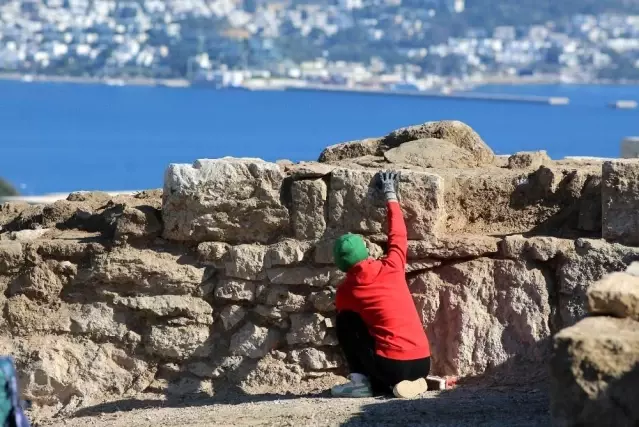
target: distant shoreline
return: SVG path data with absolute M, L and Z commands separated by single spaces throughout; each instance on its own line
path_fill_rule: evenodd
M 0 81 L 18 81 L 28 83 L 59 83 L 82 84 L 94 84 L 116 86 L 145 86 L 150 87 L 157 86 L 183 88 L 194 86 L 186 79 L 167 79 L 134 77 L 120 78 L 122 77 L 108 78 L 65 76 L 35 75 L 0 72 Z M 621 81 L 600 80 L 589 82 L 566 82 L 555 76 L 490 76 L 478 80 L 464 83 L 472 88 L 468 90 L 451 88 L 453 92 L 468 92 L 475 88 L 485 86 L 499 86 L 503 85 L 510 86 L 551 85 L 576 86 L 639 86 L 639 81 Z M 241 86 L 241 88 L 258 91 L 263 90 L 272 90 L 285 87 L 249 87 Z M 331 91 L 329 84 L 326 91 Z

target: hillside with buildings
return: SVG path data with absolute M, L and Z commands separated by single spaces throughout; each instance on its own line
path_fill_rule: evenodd
M 175 78 L 212 81 L 218 85 L 241 85 L 252 79 L 282 78 L 314 83 L 369 86 L 374 85 L 390 89 L 426 89 L 448 85 L 460 86 L 493 80 L 526 78 L 580 82 L 639 80 L 639 4 L 625 0 L 601 2 L 502 1 L 468 2 L 464 0 L 334 0 L 301 0 L 278 1 L 254 0 L 149 0 L 130 1 L 108 0 L 2 0 L 0 4 L 0 72 L 17 75 L 71 76 L 77 78 Z

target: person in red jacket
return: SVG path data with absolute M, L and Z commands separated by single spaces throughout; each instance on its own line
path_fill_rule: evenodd
M 386 256 L 378 260 L 369 258 L 368 250 L 361 236 L 349 233 L 342 236 L 336 241 L 333 250 L 334 260 L 339 269 L 346 273 L 346 277 L 336 291 L 336 327 L 339 344 L 345 356 L 350 373 L 350 382 L 331 388 L 332 395 L 339 397 L 365 397 L 392 392 L 396 397 L 411 398 L 427 391 L 426 378 L 430 369 L 430 346 L 405 278 L 405 270 L 407 254 L 407 232 L 401 208 L 397 199 L 398 174 L 393 172 L 379 172 L 378 182 L 385 195 L 388 219 L 388 248 Z

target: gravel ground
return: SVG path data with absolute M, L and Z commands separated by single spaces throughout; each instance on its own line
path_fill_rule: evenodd
M 422 398 L 408 401 L 384 398 L 356 399 L 336 399 L 328 397 L 260 396 L 249 396 L 221 399 L 214 398 L 177 402 L 162 400 L 133 400 L 108 403 L 80 410 L 71 417 L 54 419 L 37 425 L 45 427 L 137 427 L 228 426 L 232 427 L 269 426 L 421 426 L 429 427 L 452 426 L 492 426 L 497 427 L 550 426 L 547 392 L 537 389 L 491 389 L 458 389 L 442 392 L 428 392 Z

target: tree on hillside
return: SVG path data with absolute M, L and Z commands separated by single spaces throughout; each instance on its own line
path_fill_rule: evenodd
M 17 190 L 8 182 L 0 178 L 0 197 L 3 196 L 13 196 L 18 194 Z

